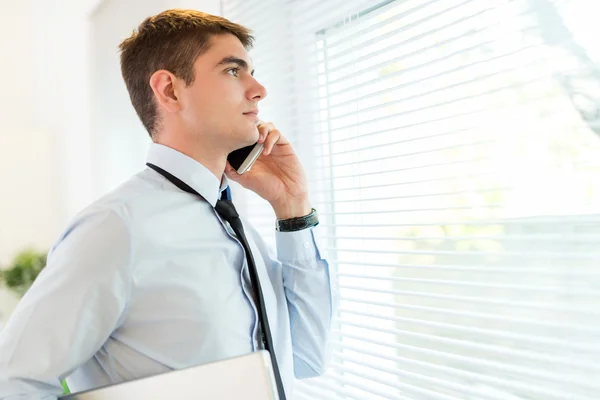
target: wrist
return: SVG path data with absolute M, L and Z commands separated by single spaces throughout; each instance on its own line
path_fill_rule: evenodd
M 297 218 L 305 216 L 311 213 L 312 208 L 308 199 L 299 199 L 290 201 L 278 203 L 271 203 L 277 219 L 284 219 Z

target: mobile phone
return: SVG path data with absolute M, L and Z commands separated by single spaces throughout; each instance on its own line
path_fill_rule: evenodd
M 238 174 L 242 174 L 250 170 L 255 161 L 256 161 L 262 152 L 264 148 L 264 143 L 256 143 L 256 144 L 244 147 L 240 149 L 236 150 L 229 154 L 227 159 L 232 167 L 236 170 Z

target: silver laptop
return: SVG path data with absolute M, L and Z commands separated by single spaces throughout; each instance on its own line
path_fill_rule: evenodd
M 60 400 L 109 400 L 162 399 L 193 400 L 201 399 L 222 400 L 279 400 L 276 387 L 269 353 L 265 351 L 259 351 L 250 354 L 203 365 L 170 372 L 83 392 L 76 393 L 61 397 Z

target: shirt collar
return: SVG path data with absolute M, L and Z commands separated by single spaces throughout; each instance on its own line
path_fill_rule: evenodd
M 213 173 L 200 163 L 192 158 L 172 148 L 156 143 L 151 143 L 147 158 L 147 162 L 155 165 L 167 171 L 187 184 L 195 190 L 210 204 L 214 207 L 221 194 L 228 186 L 228 179 L 224 174 L 220 183 L 217 178 Z

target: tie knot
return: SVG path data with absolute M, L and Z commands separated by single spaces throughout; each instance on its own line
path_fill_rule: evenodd
M 224 219 L 230 223 L 235 219 L 240 217 L 239 216 L 231 200 L 218 200 L 216 204 L 215 208 L 218 214 Z

